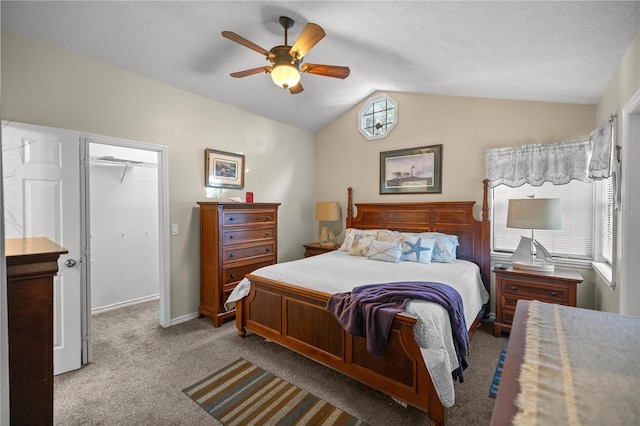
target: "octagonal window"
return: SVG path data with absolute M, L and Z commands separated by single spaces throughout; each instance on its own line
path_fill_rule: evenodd
M 362 108 L 359 113 L 359 131 L 369 140 L 377 139 L 386 137 L 397 122 L 397 105 L 396 101 L 386 95 L 381 95 L 369 99 Z

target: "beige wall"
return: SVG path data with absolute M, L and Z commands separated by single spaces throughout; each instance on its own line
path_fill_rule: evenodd
M 398 123 L 386 138 L 372 141 L 366 140 L 358 130 L 358 113 L 365 100 L 318 132 L 315 141 L 315 162 L 316 200 L 338 200 L 346 213 L 346 187 L 353 187 L 355 202 L 386 202 L 458 200 L 474 200 L 480 207 L 482 199 L 482 181 L 485 175 L 485 151 L 490 148 L 519 145 L 529 143 L 546 143 L 584 138 L 593 130 L 595 121 L 595 105 L 584 105 L 443 96 L 385 92 L 398 102 Z M 379 156 L 381 151 L 423 146 L 443 144 L 443 194 L 379 195 Z M 585 281 L 577 291 L 580 306 L 589 307 L 593 305 L 593 275 L 590 270 L 582 270 Z
M 244 191 L 213 190 L 204 186 L 204 148 L 211 148 L 231 152 L 242 152 L 246 157 L 245 190 L 255 192 L 255 201 L 281 202 L 278 251 L 280 261 L 303 257 L 302 244 L 313 240 L 313 188 L 314 184 L 313 135 L 309 132 L 234 108 L 107 65 L 8 33 L 2 32 L 2 119 L 66 129 L 165 145 L 169 148 L 169 178 L 170 222 L 179 224 L 181 234 L 170 238 L 171 276 L 171 318 L 176 318 L 196 312 L 199 302 L 199 229 L 197 201 L 211 199 L 227 199 L 231 196 L 244 196 Z
M 583 105 L 521 101 L 385 92 L 398 102 L 398 123 L 386 138 L 372 141 L 366 140 L 358 130 L 358 112 L 365 100 L 316 133 L 315 154 L 316 200 L 335 199 L 345 204 L 347 186 L 354 187 L 354 199 L 358 201 L 415 201 L 474 200 L 480 203 L 482 198 L 482 181 L 484 174 L 485 151 L 489 148 L 518 145 L 528 143 L 545 143 L 570 140 L 587 136 L 594 127 L 595 109 L 594 105 Z M 379 155 L 381 151 L 423 146 L 443 144 L 443 194 L 406 195 L 402 194 L 379 195 Z
M 619 67 L 609 83 L 605 92 L 597 106 L 596 113 L 597 122 L 605 121 L 613 114 L 618 115 L 618 138 L 621 134 L 622 110 L 632 97 L 640 88 L 640 32 L 639 32 L 624 56 Z M 596 282 L 596 309 L 616 313 L 620 312 L 620 291 L 618 287 L 612 292 L 605 282 L 598 278 Z M 624 231 L 620 227 L 620 212 L 616 212 L 616 222 L 617 236 L 616 257 L 618 261 L 614 263 L 618 266 L 614 272 L 614 282 L 620 275 L 620 244 L 621 236 Z M 640 141 L 636 140 L 629 143 L 640 143 Z
M 598 122 L 607 120 L 612 114 L 616 114 L 620 117 L 623 108 L 631 98 L 640 88 L 640 31 L 629 47 L 618 68 L 608 85 L 596 109 L 596 118 Z

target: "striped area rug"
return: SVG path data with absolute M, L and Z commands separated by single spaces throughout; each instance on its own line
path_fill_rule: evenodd
M 489 390 L 489 397 L 496 399 L 497 395 L 503 367 L 506 354 L 506 349 L 502 349 L 495 371 L 493 380 Z
M 244 359 L 239 359 L 223 369 L 184 389 L 183 392 L 210 414 L 225 425 L 367 425 L 358 419 L 309 393 L 257 367 Z

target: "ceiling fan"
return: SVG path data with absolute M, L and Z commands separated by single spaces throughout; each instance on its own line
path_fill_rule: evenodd
M 306 63 L 302 63 L 304 56 L 325 36 L 325 32 L 319 25 L 312 23 L 307 24 L 293 46 L 288 46 L 288 30 L 294 25 L 294 21 L 290 18 L 281 15 L 279 22 L 284 29 L 284 45 L 275 46 L 269 51 L 230 31 L 223 31 L 222 36 L 264 55 L 271 65 L 246 70 L 232 73 L 230 75 L 237 78 L 245 77 L 263 72 L 271 74 L 272 79 L 275 84 L 289 90 L 291 94 L 298 94 L 304 90 L 300 82 L 300 72 L 343 79 L 349 75 L 351 70 L 347 67 Z

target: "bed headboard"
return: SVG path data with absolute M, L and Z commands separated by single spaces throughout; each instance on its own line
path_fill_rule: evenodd
M 346 227 L 361 229 L 386 229 L 404 232 L 440 232 L 458 236 L 460 245 L 457 249 L 457 258 L 472 261 L 479 265 L 483 281 L 488 292 L 490 283 L 490 238 L 488 196 L 488 180 L 484 179 L 483 183 L 484 189 L 483 195 L 482 220 L 478 222 L 473 215 L 474 201 L 434 202 L 374 203 L 355 203 L 357 216 L 353 217 L 353 193 L 352 188 L 348 188 L 348 194 Z

